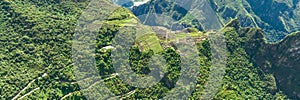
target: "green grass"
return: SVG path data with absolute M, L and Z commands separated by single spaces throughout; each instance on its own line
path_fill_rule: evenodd
M 136 42 L 141 49 L 142 47 L 142 51 L 153 50 L 154 53 L 158 53 L 163 51 L 163 49 L 161 45 L 160 44 L 159 38 L 156 35 L 156 34 L 150 31 L 147 32 L 150 32 L 142 35 L 143 36 L 138 36 L 136 40 Z

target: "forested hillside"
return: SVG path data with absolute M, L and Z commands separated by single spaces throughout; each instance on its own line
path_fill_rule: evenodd
M 1 37 L 0 41 L 1 46 L 0 59 L 1 64 L 0 73 L 1 80 L 0 96 L 1 99 L 18 99 L 16 98 L 25 99 L 59 99 L 72 92 L 74 92 L 72 98 L 81 98 L 83 97 L 80 92 L 75 92 L 80 90 L 75 83 L 75 78 L 72 71 L 71 48 L 72 41 L 71 40 L 76 24 L 77 19 L 88 2 L 65 1 L 51 0 L 46 1 L 36 0 L 32 1 L 14 0 L 6 0 L 0 1 L 1 7 L 0 31 Z
M 249 54 L 257 66 L 259 66 L 263 71 L 267 73 L 272 74 L 276 77 L 277 84 L 280 89 L 293 98 L 295 98 L 299 99 L 299 92 L 300 94 L 299 85 L 299 70 L 300 72 L 299 65 L 299 47 L 300 47 L 298 39 L 299 39 L 299 32 L 297 32 L 287 36 L 285 39 L 276 43 L 268 43 L 264 41 L 253 41 L 248 43 L 252 45 L 247 48 Z
M 72 48 L 73 38 L 78 19 L 89 3 L 89 0 L 25 0 L 2 0 L 0 3 L 0 25 L 0 99 L 68 99 L 87 99 L 83 93 L 85 90 L 92 89 L 94 85 L 83 87 L 78 85 L 79 82 L 92 82 L 89 78 L 80 80 L 76 79 L 74 71 L 76 67 L 72 58 Z M 252 17 L 238 17 L 239 20 L 232 20 L 228 17 L 236 17 L 239 15 L 225 15 L 234 10 L 229 7 L 219 7 L 221 2 L 211 2 L 220 15 L 224 10 L 224 17 L 220 19 L 224 24 L 220 34 L 224 34 L 226 41 L 228 52 L 227 51 L 226 71 L 220 88 L 213 99 L 299 99 L 299 92 L 297 72 L 299 71 L 297 53 L 293 54 L 287 53 L 300 49 L 295 45 L 289 45 L 294 43 L 299 37 L 297 33 L 289 36 L 280 42 L 271 44 L 266 41 L 264 30 L 271 30 L 277 25 L 281 27 L 282 23 L 274 21 L 268 21 L 261 15 L 255 15 L 255 18 L 260 18 L 261 22 L 257 21 L 253 21 Z M 137 16 L 141 13 L 148 13 L 135 11 L 141 9 L 146 9 L 146 4 L 132 9 L 133 12 L 125 8 L 118 8 L 99 29 L 96 45 L 96 66 L 101 77 L 104 77 L 103 82 L 108 89 L 118 97 L 122 99 L 156 99 L 163 98 L 170 91 L 174 88 L 175 84 L 179 77 L 181 68 L 180 54 L 170 40 L 166 41 L 165 37 L 154 34 L 156 30 L 162 30 L 173 32 L 176 40 L 180 40 L 190 36 L 194 39 L 198 52 L 200 65 L 199 76 L 197 80 L 196 88 L 188 98 L 192 100 L 197 100 L 202 98 L 211 67 L 211 50 L 209 41 L 207 37 L 211 34 L 215 34 L 215 31 L 204 30 L 199 22 L 189 18 L 188 13 L 182 8 L 178 7 L 158 6 L 162 8 L 156 13 L 163 13 L 174 10 L 175 12 L 172 18 L 180 23 L 184 23 L 185 28 L 179 31 L 175 31 L 166 29 L 169 25 L 153 27 L 142 24 L 145 33 L 150 33 L 140 41 L 136 41 L 130 49 L 130 64 L 133 71 L 142 76 L 151 72 L 147 65 L 152 55 L 160 53 L 166 61 L 166 73 L 162 80 L 153 86 L 148 88 L 139 88 L 128 85 L 115 73 L 111 59 L 112 47 L 110 48 L 116 35 L 124 26 L 132 24 L 141 24 L 142 22 Z M 261 26 L 266 23 L 271 24 L 269 29 Z M 279 28 L 278 31 L 291 32 L 284 28 Z M 243 26 L 257 26 L 263 29 L 256 28 L 242 27 Z M 251 14 L 257 14 L 254 7 Z M 283 73 L 290 73 L 285 76 L 280 75 Z M 276 39 L 282 36 L 273 35 Z M 246 6 L 251 6 L 251 0 L 247 0 L 250 4 Z M 166 5 L 162 0 L 156 0 Z M 289 5 L 296 5 L 296 1 Z M 292 63 L 287 62 L 291 59 L 293 59 Z M 148 3 L 157 5 L 152 1 Z M 282 64 L 276 63 L 281 60 Z M 275 58 L 268 55 L 275 55 Z M 271 32 L 268 36 L 273 36 Z M 159 43 L 163 46 L 158 47 Z

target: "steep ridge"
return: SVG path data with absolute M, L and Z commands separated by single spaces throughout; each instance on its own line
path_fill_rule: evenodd
M 213 8 L 219 17 L 219 19 L 224 25 L 232 19 L 237 18 L 241 21 L 241 26 L 248 27 L 261 28 L 264 32 L 266 36 L 267 41 L 271 42 L 275 42 L 280 40 L 290 33 L 295 32 L 299 30 L 300 17 L 299 10 L 299 0 L 279 1 L 281 0 L 237 0 L 239 1 L 233 0 L 209 0 L 212 8 Z M 179 21 L 178 23 L 182 25 L 190 27 L 191 26 L 197 28 L 201 31 L 201 23 L 198 23 L 198 21 L 193 19 L 190 15 L 186 13 L 188 9 L 183 9 L 176 5 L 175 5 L 167 0 L 151 0 L 151 1 L 141 6 L 133 7 L 132 12 L 138 16 L 143 14 L 152 13 L 154 12 L 160 14 L 171 14 L 175 20 Z
M 79 2 L 69 1 L 57 2 L 53 0 L 54 4 L 48 3 L 42 3 L 45 7 L 36 2 L 18 1 L 1 1 L 1 23 L 0 34 L 1 36 L 0 43 L 2 47 L 0 54 L 1 69 L 0 78 L 1 76 L 0 86 L 4 87 L 0 92 L 0 99 L 10 99 L 25 89 L 32 90 L 19 94 L 26 99 L 86 99 L 81 91 L 86 89 L 80 88 L 77 83 L 82 82 L 99 84 L 86 77 L 81 80 L 76 79 L 73 72 L 75 67 L 73 64 L 71 54 L 72 37 L 76 23 L 78 17 L 84 9 L 86 2 Z M 290 70 L 285 70 L 281 73 L 297 72 L 297 55 L 294 51 L 299 49 L 294 45 L 285 45 L 288 44 L 294 44 L 297 39 L 298 35 L 292 35 L 286 38 L 286 42 L 281 42 L 277 44 L 267 44 L 265 41 L 263 31 L 256 28 L 241 28 L 239 21 L 234 20 L 225 25 L 222 31 L 226 37 L 229 57 L 223 83 L 214 99 L 287 99 L 285 94 L 280 91 L 282 90 L 292 98 L 294 94 L 289 94 L 297 91 L 298 87 L 292 87 L 296 91 L 284 90 L 286 81 L 296 82 L 294 74 L 286 74 L 292 79 L 285 80 L 274 67 L 280 67 L 284 66 L 291 67 Z M 138 22 L 136 18 L 131 12 L 124 8 L 120 8 L 114 12 L 108 20 L 100 29 L 98 35 L 98 39 L 96 43 L 96 53 L 97 67 L 101 76 L 105 78 L 104 83 L 110 90 L 113 93 L 126 99 L 155 99 L 162 98 L 173 88 L 175 83 L 180 75 L 180 65 L 179 55 L 175 48 L 169 45 L 162 50 L 139 49 L 140 45 L 137 43 L 132 47 L 131 54 L 131 64 L 134 71 L 142 75 L 147 74 L 149 71 L 146 65 L 150 57 L 155 53 L 161 53 L 167 60 L 168 73 L 159 83 L 152 87 L 148 88 L 138 88 L 130 86 L 120 79 L 112 66 L 111 55 L 111 49 L 104 49 L 112 44 L 112 40 L 117 32 L 124 26 Z M 192 99 L 201 99 L 203 91 L 211 66 L 210 61 L 211 57 L 209 43 L 205 36 L 211 33 L 205 31 L 201 32 L 192 28 L 188 28 L 175 34 L 176 39 L 180 39 L 184 38 L 188 35 L 192 35 L 196 37 L 197 47 L 199 51 L 201 67 L 196 89 L 189 98 Z M 150 44 L 150 47 L 156 46 L 157 42 L 164 39 L 158 40 L 156 36 L 151 33 L 150 38 L 144 39 L 150 41 L 142 41 L 142 46 Z M 185 11 L 178 10 L 174 14 L 174 18 L 180 20 L 186 16 Z M 272 70 L 267 70 L 268 67 L 264 68 L 264 61 L 270 61 Z M 200 25 L 191 24 L 195 26 L 185 26 L 201 29 Z M 28 88 L 27 83 L 38 78 Z M 295 62 L 289 64 L 285 59 L 291 59 Z M 278 58 L 282 63 L 286 65 L 277 65 Z M 102 16 L 91 16 L 96 18 L 86 18 L 89 19 L 96 19 Z M 272 55 L 278 56 L 274 59 L 267 55 Z M 87 89 L 90 87 L 99 85 L 89 85 Z M 257 68 L 263 68 L 264 72 Z M 42 73 L 48 73 L 45 77 Z M 275 84 L 275 78 L 279 84 Z M 272 52 L 266 51 L 271 49 Z M 159 28 L 157 31 L 163 30 Z M 293 83 L 287 85 L 293 85 Z M 254 60 L 260 58 L 259 60 Z
M 211 1 L 214 5 L 221 18 L 226 20 L 224 21 L 228 21 L 228 18 L 237 18 L 241 20 L 242 26 L 247 26 L 258 27 L 264 30 L 267 40 L 271 42 L 277 41 L 284 38 L 287 34 L 294 32 L 299 30 L 297 23 L 299 22 L 299 16 L 295 13 L 299 12 L 297 8 L 299 0 L 295 0 L 283 2 L 276 0 L 243 0 L 237 1 L 233 0 L 219 1 L 211 0 Z
M 228 41 L 227 43 L 229 51 L 235 51 L 232 48 L 240 47 L 245 49 L 250 61 L 253 62 L 254 66 L 258 68 L 262 71 L 260 75 L 267 74 L 274 76 L 274 79 L 276 82 L 277 89 L 288 95 L 289 98 L 294 99 L 299 99 L 300 97 L 299 81 L 300 63 L 299 64 L 300 59 L 299 54 L 300 56 L 300 42 L 299 40 L 300 36 L 300 32 L 292 33 L 287 36 L 282 40 L 275 43 L 271 42 L 267 42 L 266 37 L 261 29 L 249 28 L 242 28 L 238 19 L 229 22 L 225 27 L 234 27 L 239 37 L 243 39 L 241 44 L 237 43 L 232 43 Z
M 300 47 L 299 42 L 300 34 L 298 31 L 297 33 L 293 33 L 284 38 L 282 41 L 275 43 L 269 43 L 262 39 L 263 35 L 258 36 L 258 38 L 262 38 L 258 41 L 255 41 L 249 42 L 248 54 L 252 57 L 252 59 L 258 67 L 262 69 L 264 72 L 269 73 L 274 75 L 279 88 L 284 92 L 290 96 L 291 98 L 298 99 L 300 98 L 300 82 L 299 84 L 300 77 L 299 79 L 300 73 L 299 75 L 300 67 L 300 62 L 299 64 L 300 59 L 299 55 L 300 55 L 299 49 Z M 256 40 L 258 39 L 253 39 Z

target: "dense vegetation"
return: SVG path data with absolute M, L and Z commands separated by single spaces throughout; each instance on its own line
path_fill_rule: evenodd
M 72 72 L 71 49 L 71 39 L 73 34 L 77 19 L 80 14 L 88 2 L 59 1 L 55 0 L 42 1 L 36 0 L 37 1 L 9 0 L 5 0 L 0 2 L 1 6 L 1 24 L 0 28 L 1 36 L 1 55 L 0 59 L 1 65 L 0 98 L 5 99 L 11 99 L 15 97 L 26 99 L 54 99 L 60 98 L 69 93 L 74 92 L 75 96 L 74 94 L 73 98 L 77 98 L 82 97 L 80 92 L 75 92 L 79 90 L 79 88 L 75 83 L 75 78 Z
M 77 81 L 73 72 L 75 67 L 72 60 L 72 38 L 79 17 L 89 2 L 86 0 L 46 0 L 48 1 L 36 0 L 27 1 L 19 0 L 4 0 L 0 2 L 0 25 L 0 52 L 0 99 L 86 99 L 82 92 L 91 87 L 85 88 L 80 87 L 77 83 L 89 81 L 89 78 Z M 265 57 L 266 59 L 253 60 L 257 55 L 264 56 L 277 54 L 277 50 L 267 53 L 268 48 L 276 48 L 289 44 L 295 40 L 297 35 L 292 35 L 278 44 L 267 44 L 262 30 L 255 28 L 242 28 L 238 20 L 234 20 L 224 25 L 225 27 L 220 30 L 225 36 L 228 50 L 228 56 L 226 70 L 222 85 L 213 99 L 278 99 L 297 98 L 293 92 L 299 93 L 296 73 L 293 69 L 289 77 L 295 77 L 293 91 L 286 89 L 286 80 L 277 82 L 276 78 L 283 79 L 289 76 L 280 76 L 280 72 L 277 68 L 284 66 L 271 63 L 279 60 L 269 57 Z M 138 22 L 136 17 L 128 10 L 124 8 L 118 8 L 99 30 L 98 37 L 96 44 L 96 64 L 99 74 L 106 77 L 104 84 L 109 88 L 111 92 L 123 99 L 156 99 L 164 97 L 174 86 L 180 75 L 180 57 L 179 53 L 173 45 L 168 41 L 164 41 L 163 37 L 154 35 L 152 31 L 147 31 L 149 35 L 145 41 L 139 41 L 132 46 L 130 50 L 130 64 L 133 71 L 140 75 L 144 75 L 150 72 L 147 65 L 151 56 L 155 54 L 161 54 L 166 60 L 166 74 L 160 82 L 149 88 L 137 88 L 129 85 L 122 81 L 116 74 L 112 65 L 111 56 L 112 49 L 102 49 L 113 44 L 113 39 L 118 31 L 127 24 Z M 203 29 L 198 25 L 185 20 L 181 20 L 187 13 L 179 7 L 171 8 L 165 7 L 161 12 L 168 11 L 176 9 L 173 15 L 173 19 L 182 21 L 186 27 L 190 27 L 187 32 L 178 33 L 175 37 L 179 39 L 183 38 L 188 34 L 192 34 L 195 39 L 201 38 L 201 41 L 197 41 L 196 46 L 199 53 L 200 69 L 200 74 L 197 80 L 196 89 L 188 99 L 201 99 L 202 94 L 209 76 L 211 65 L 211 57 L 209 41 L 204 39 L 211 32 L 200 32 L 196 29 Z M 157 48 L 158 42 L 162 42 L 163 47 L 158 49 Z M 298 65 L 296 57 L 294 63 L 289 65 Z M 153 47 L 157 49 L 146 48 L 140 48 L 148 46 Z M 271 66 L 270 70 L 264 70 L 267 66 Z M 226 8 L 226 13 L 232 10 Z M 150 26 L 143 26 L 146 30 Z M 245 21 L 242 20 L 243 27 Z
M 296 98 L 299 99 L 299 76 L 298 78 L 299 74 L 298 72 L 300 71 L 299 67 L 299 42 L 297 41 L 299 38 L 299 32 L 290 35 L 281 41 L 274 43 L 271 44 L 266 42 L 262 40 L 249 42 L 252 46 L 248 46 L 248 52 L 251 57 L 257 66 L 258 66 L 265 72 L 271 74 L 273 74 L 276 78 L 277 83 L 278 87 L 292 98 Z M 260 37 L 262 36 L 258 36 L 256 37 Z

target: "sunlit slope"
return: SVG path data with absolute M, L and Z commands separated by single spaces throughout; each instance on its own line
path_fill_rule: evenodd
M 74 69 L 75 67 L 72 58 L 72 46 L 74 33 L 78 18 L 85 9 L 88 2 L 71 1 L 57 1 L 52 0 L 43 2 L 37 1 L 6 0 L 1 2 L 1 15 L 0 42 L 1 46 L 0 59 L 0 85 L 1 89 L 0 94 L 0 99 L 86 99 L 82 92 L 100 86 L 98 81 L 91 80 L 94 78 L 102 78 L 102 81 L 108 89 L 118 97 L 125 99 L 156 99 L 164 97 L 174 86 L 180 76 L 180 56 L 172 42 L 184 42 L 188 39 L 195 41 L 195 45 L 199 52 L 200 60 L 200 73 L 195 90 L 189 98 L 192 99 L 201 99 L 205 87 L 204 86 L 208 79 L 211 66 L 211 56 L 208 35 L 215 31 L 200 31 L 191 27 L 177 31 L 172 31 L 162 27 L 152 27 L 140 24 L 143 23 L 128 10 L 124 8 L 117 9 L 113 13 L 107 12 L 102 12 L 103 16 L 94 16 L 86 17 L 86 21 L 93 23 L 105 23 L 99 29 L 97 36 L 95 55 L 97 71 L 99 72 L 99 77 L 85 77 L 81 78 L 75 77 Z M 282 99 L 286 97 L 277 86 L 273 75 L 261 72 L 255 65 L 247 54 L 245 44 L 252 42 L 251 39 L 256 37 L 256 33 L 262 33 L 261 30 L 254 28 L 240 28 L 238 24 L 233 21 L 220 31 L 226 36 L 228 51 L 228 58 L 226 72 L 222 85 L 214 98 L 219 99 Z M 157 54 L 163 55 L 166 60 L 166 74 L 161 81 L 152 87 L 148 88 L 139 88 L 131 86 L 119 78 L 112 65 L 111 54 L 114 39 L 116 34 L 125 27 L 137 27 L 143 28 L 142 35 L 137 37 L 132 46 L 129 59 L 132 70 L 142 76 L 150 72 L 147 66 L 152 55 Z M 108 14 L 110 15 L 108 19 L 102 22 L 93 19 L 99 19 Z M 85 83 L 90 83 L 93 85 L 83 86 L 78 86 L 80 82 Z M 160 33 L 161 30 L 166 31 Z M 162 34 L 169 33 L 169 35 Z
M 78 86 L 74 84 L 75 78 L 72 72 L 71 47 L 72 41 L 72 36 L 76 23 L 78 17 L 88 2 L 78 2 L 66 1 L 58 2 L 53 0 L 49 0 L 44 2 L 33 0 L 34 1 L 11 0 L 2 0 L 0 3 L 0 9 L 1 19 L 0 32 L 1 36 L 0 43 L 1 49 L 0 56 L 0 85 L 1 89 L 0 94 L 0 99 L 56 99 L 61 98 L 69 93 L 74 92 L 72 98 L 82 98 L 81 92 L 75 92 L 79 90 Z

